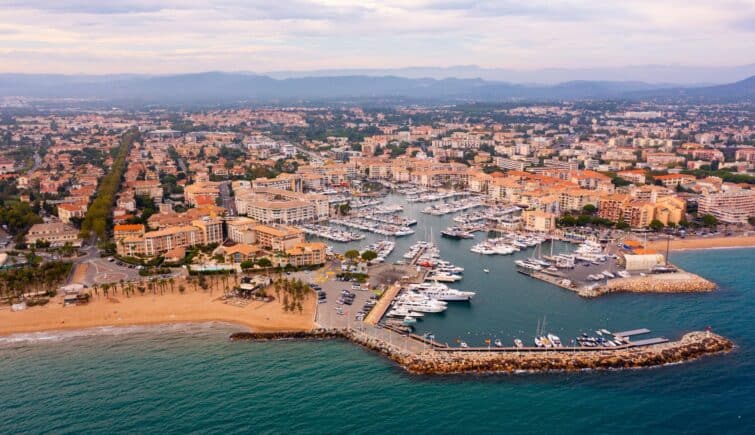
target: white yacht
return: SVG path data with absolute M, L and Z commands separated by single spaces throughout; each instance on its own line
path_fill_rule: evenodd
M 461 275 L 441 272 L 436 273 L 431 271 L 426 277 L 425 281 L 453 282 L 459 281 L 464 278 Z

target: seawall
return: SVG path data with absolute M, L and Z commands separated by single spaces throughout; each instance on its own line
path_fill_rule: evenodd
M 588 297 L 595 297 L 609 293 L 621 292 L 642 293 L 688 293 L 711 292 L 717 288 L 716 284 L 695 274 L 687 272 L 678 272 L 674 273 L 661 274 L 624 278 L 611 279 L 605 285 L 580 292 L 580 295 Z
M 733 342 L 717 334 L 706 332 L 689 332 L 678 340 L 654 345 L 596 351 L 574 351 L 552 350 L 530 353 L 504 352 L 458 352 L 450 351 L 438 352 L 430 350 L 419 353 L 412 353 L 357 331 L 334 329 L 317 329 L 309 332 L 247 332 L 231 334 L 231 340 L 251 340 L 255 341 L 305 339 L 347 339 L 386 356 L 411 373 L 427 375 L 542 372 L 621 369 L 651 367 L 694 360 L 707 355 L 728 352 L 734 348 Z

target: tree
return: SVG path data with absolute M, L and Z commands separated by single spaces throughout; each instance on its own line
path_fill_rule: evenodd
M 344 203 L 346 204 L 341 204 L 339 207 L 339 213 L 342 215 L 346 215 L 350 213 L 351 207 L 349 203 Z
M 253 268 L 254 266 L 254 262 L 251 260 L 246 260 L 240 263 L 240 265 L 241 269 L 245 271 L 246 271 Z
M 348 250 L 344 253 L 344 257 L 352 261 L 356 260 L 360 255 L 358 250 Z
M 707 214 L 702 217 L 702 222 L 703 226 L 708 227 L 716 227 L 719 223 L 717 218 L 711 214 Z
M 377 258 L 378 254 L 374 251 L 370 250 L 366 250 L 366 251 L 362 253 L 361 257 L 363 260 L 368 262 Z
M 615 228 L 621 230 L 626 230 L 630 228 L 630 225 L 622 219 L 616 223 Z
M 267 258 L 262 258 L 258 260 L 257 259 L 257 263 L 260 267 L 267 268 L 272 266 L 272 262 Z
M 575 226 L 576 224 L 576 220 L 573 216 L 569 215 L 566 215 L 559 219 L 559 226 L 564 227 L 568 227 Z
M 656 232 L 660 231 L 664 228 L 664 224 L 660 221 L 655 219 L 654 218 L 649 225 L 650 229 L 651 229 Z
M 586 204 L 583 208 L 583 212 L 590 215 L 594 215 L 597 210 L 596 206 L 592 204 Z

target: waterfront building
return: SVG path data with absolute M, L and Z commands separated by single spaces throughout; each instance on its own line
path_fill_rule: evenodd
M 297 245 L 305 242 L 304 232 L 300 229 L 294 227 L 283 225 L 260 225 L 253 226 L 255 241 L 258 245 L 277 251 L 285 251 L 292 248 Z
M 527 210 L 522 213 L 522 219 L 525 229 L 529 231 L 546 232 L 550 232 L 556 228 L 556 214 L 535 210 Z
M 747 223 L 749 218 L 755 216 L 755 191 L 747 189 L 735 189 L 724 192 L 705 195 L 698 200 L 698 214 L 702 215 L 709 214 L 714 216 L 722 222 L 729 223 Z

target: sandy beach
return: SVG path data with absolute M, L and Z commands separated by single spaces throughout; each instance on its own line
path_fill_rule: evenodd
M 20 312 L 11 312 L 8 306 L 0 308 L 0 335 L 25 332 L 80 329 L 104 326 L 118 326 L 196 322 L 220 321 L 239 324 L 255 331 L 309 330 L 314 326 L 315 298 L 310 296 L 305 302 L 302 313 L 284 312 L 281 304 L 277 301 L 267 303 L 252 301 L 242 307 L 227 304 L 218 299 L 222 293 L 187 290 L 184 294 L 176 293 L 134 295 L 127 297 L 119 294 L 115 297 L 93 296 L 92 301 L 86 305 L 64 307 L 60 296 L 41 307 L 32 307 Z
M 746 236 L 716 237 L 702 237 L 679 239 L 672 239 L 670 245 L 670 250 L 675 251 L 683 250 L 704 249 L 730 248 L 741 247 L 755 247 L 755 235 L 750 235 Z M 648 243 L 648 248 L 654 249 L 662 252 L 666 250 L 666 240 L 656 240 Z

